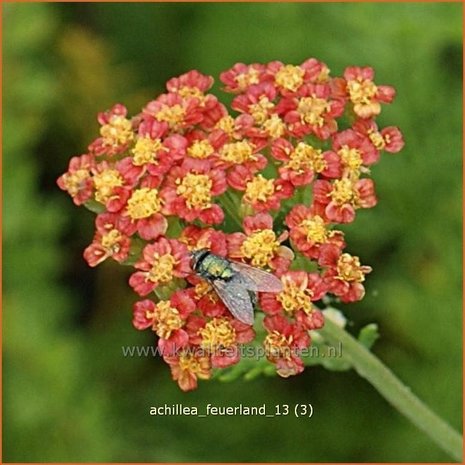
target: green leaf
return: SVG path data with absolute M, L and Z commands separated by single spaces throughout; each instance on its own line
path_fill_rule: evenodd
M 167 238 L 179 238 L 180 235 L 183 229 L 183 225 L 181 224 L 181 220 L 175 217 L 168 217 L 168 228 L 166 234 Z
M 359 333 L 358 337 L 358 341 L 369 350 L 370 350 L 380 335 L 378 329 L 378 325 L 374 323 L 371 323 L 362 328 Z
M 140 259 L 143 247 L 145 246 L 145 242 L 138 238 L 134 236 L 131 240 L 131 244 L 129 253 L 128 258 L 120 264 L 127 266 L 132 266 Z
M 298 271 L 302 270 L 308 272 L 312 272 L 317 271 L 317 263 L 311 260 L 303 255 L 297 251 L 297 248 L 293 246 L 294 251 L 295 255 L 294 259 L 291 264 L 291 270 Z
M 97 214 L 101 213 L 105 211 L 105 206 L 99 202 L 96 201 L 92 199 L 93 200 L 89 200 L 83 204 L 89 210 Z

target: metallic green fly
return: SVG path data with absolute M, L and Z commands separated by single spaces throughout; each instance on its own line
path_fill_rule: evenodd
M 266 292 L 277 293 L 282 291 L 283 287 L 281 281 L 275 276 L 269 273 L 242 263 L 232 261 L 212 253 L 207 249 L 200 249 L 191 253 L 193 263 L 192 268 L 198 275 L 210 283 L 220 298 L 235 318 L 247 324 L 252 325 L 254 321 L 254 304 L 256 300 L 256 292 Z

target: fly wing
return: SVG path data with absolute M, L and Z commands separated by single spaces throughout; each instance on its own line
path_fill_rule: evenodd
M 231 262 L 231 266 L 238 274 L 238 276 L 242 281 L 245 288 L 251 291 L 258 292 L 268 292 L 277 293 L 283 291 L 283 286 L 281 280 L 272 274 L 257 268 L 238 262 Z
M 248 292 L 241 280 L 237 279 L 239 276 L 234 276 L 231 280 L 227 281 L 217 280 L 212 281 L 213 286 L 218 295 L 226 306 L 237 319 L 248 325 L 252 325 L 254 321 L 254 309 Z

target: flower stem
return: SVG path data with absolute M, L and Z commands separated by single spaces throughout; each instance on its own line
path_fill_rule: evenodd
M 240 230 L 242 229 L 242 221 L 239 214 L 239 206 L 236 202 L 236 200 L 233 196 L 226 192 L 220 198 L 220 202 L 233 221 Z
M 352 365 L 359 375 L 363 377 L 375 387 L 381 395 L 416 426 L 429 436 L 434 442 L 452 457 L 458 461 L 462 461 L 463 446 L 460 434 L 433 412 L 402 383 L 381 361 L 341 327 L 327 318 L 323 329 L 318 332 L 333 344 L 338 343 L 342 344 L 344 356 Z

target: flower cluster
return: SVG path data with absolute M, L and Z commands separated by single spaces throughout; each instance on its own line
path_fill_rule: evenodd
M 391 102 L 396 94 L 393 87 L 375 84 L 372 68 L 348 67 L 342 77 L 332 77 L 326 64 L 312 58 L 295 67 L 278 61 L 265 64 L 237 64 L 219 75 L 226 91 L 234 94 L 230 111 L 209 91 L 214 79 L 194 70 L 166 82 L 167 92 L 148 102 L 141 112 L 130 118 L 125 107 L 119 104 L 97 116 L 101 131 L 85 154 L 71 158 L 68 171 L 58 178 L 58 186 L 69 193 L 76 205 L 84 205 L 97 213 L 95 236 L 83 255 L 91 267 L 109 258 L 135 267 L 128 284 L 141 299 L 134 304 L 133 323 L 138 330 L 149 329 L 157 335 L 158 348 L 182 390 L 195 389 L 198 379 L 209 379 L 214 371 L 240 362 L 242 345 L 260 338 L 269 361 L 274 364 L 279 375 L 285 377 L 303 372 L 304 363 L 298 352 L 311 345 L 310 331 L 322 328 L 325 318 L 315 303 L 330 294 L 346 303 L 364 298 L 364 278 L 372 269 L 361 264 L 358 257 L 347 253 L 344 234 L 336 225 L 353 222 L 359 209 L 375 207 L 377 200 L 373 180 L 369 178 L 371 165 L 378 162 L 381 152 L 396 153 L 403 147 L 402 135 L 395 126 L 379 129 L 375 121 L 383 105 Z M 191 251 L 208 248 L 214 254 L 274 273 L 282 282 L 281 293 L 259 293 L 257 303 L 264 314 L 263 327 L 247 325 L 234 317 L 211 285 L 192 271 Z M 310 272 L 297 268 L 303 260 L 308 260 Z

